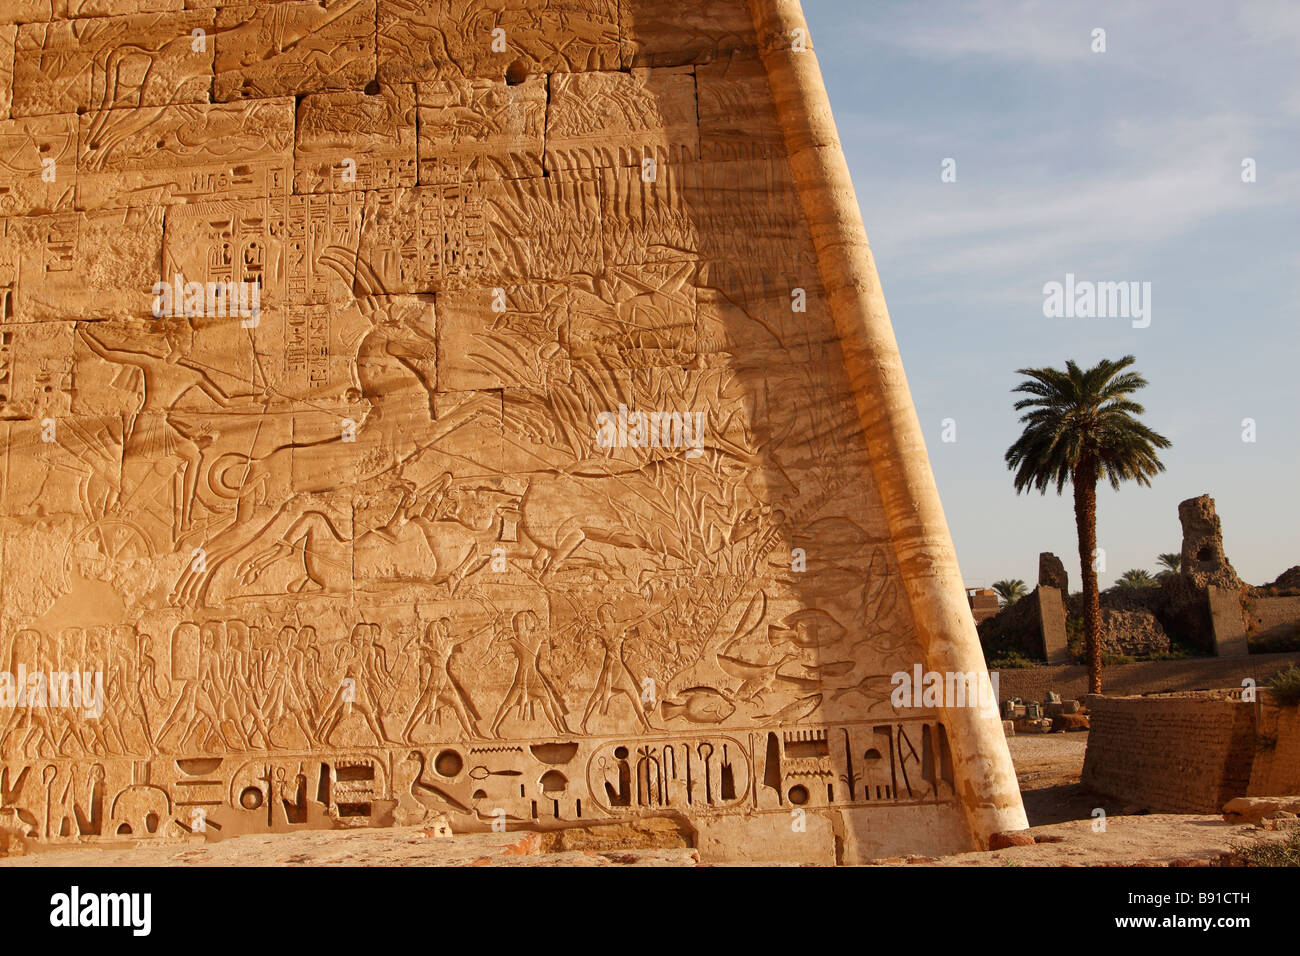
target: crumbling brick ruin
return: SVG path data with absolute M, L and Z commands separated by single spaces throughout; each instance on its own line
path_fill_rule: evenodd
M 1204 495 L 1181 502 L 1178 510 L 1183 532 L 1180 573 L 1161 576 L 1156 586 L 1138 589 L 1110 588 L 1101 592 L 1101 640 L 1104 655 L 1141 657 L 1168 652 L 1179 646 L 1194 652 L 1223 656 L 1246 655 L 1252 647 L 1259 651 L 1280 651 L 1300 648 L 1300 567 L 1284 573 L 1272 584 L 1257 589 L 1240 581 L 1224 550 L 1220 520 L 1211 497 Z M 1032 594 L 979 625 L 985 650 L 993 654 L 1011 650 L 1037 660 L 1060 661 L 1050 656 L 1047 648 L 1058 646 L 1054 635 L 1065 627 L 1077 652 L 1081 646 L 1082 594 L 1066 598 L 1063 617 L 1055 611 L 1044 617 L 1042 596 L 1047 588 L 1067 588 L 1064 567 L 1054 554 L 1040 554 L 1039 586 Z
M 1225 803 L 1237 797 L 1293 795 L 1300 791 L 1300 713 L 1295 705 L 1282 705 L 1266 690 L 1260 688 L 1258 699 L 1242 700 L 1242 691 L 1154 695 L 1145 697 L 1089 698 L 1091 729 L 1083 772 L 1083 783 L 1098 793 L 1121 799 L 1142 810 L 1167 813 L 1220 813 Z

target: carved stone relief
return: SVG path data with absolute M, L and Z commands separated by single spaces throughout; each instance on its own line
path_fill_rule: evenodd
M 341 0 L 242 5 L 172 0 L 19 0 L 13 26 L 0 26 L 0 725 L 0 822 L 39 842 L 163 838 L 446 820 L 455 829 L 544 827 L 672 810 L 699 819 L 923 808 L 944 835 L 961 829 L 951 740 L 939 709 L 894 707 L 890 676 L 925 660 L 746 4 L 728 2 L 707 19 L 664 3 Z

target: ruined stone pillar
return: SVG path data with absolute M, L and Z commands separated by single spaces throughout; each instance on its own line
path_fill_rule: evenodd
M 930 670 L 983 673 L 985 664 L 907 382 L 875 265 L 819 68 L 798 0 L 750 0 L 750 7 L 797 188 L 817 252 L 820 273 L 833 316 L 919 638 Z M 974 845 L 985 847 L 994 832 L 1027 828 L 1028 824 L 999 716 L 975 707 L 942 709 L 942 718 L 950 734 L 957 788 Z

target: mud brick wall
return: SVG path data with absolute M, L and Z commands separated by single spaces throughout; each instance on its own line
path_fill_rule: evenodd
M 1264 640 L 1291 637 L 1300 632 L 1300 596 L 1288 596 L 1274 597 L 1252 596 L 1247 601 L 1246 610 L 1249 637 L 1253 640 Z
M 1300 795 L 1300 709 L 1296 706 L 1281 707 L 1270 694 L 1264 693 L 1258 714 L 1259 728 L 1247 795 L 1256 796 Z
M 1123 696 L 1219 689 L 1240 689 L 1244 678 L 1253 678 L 1260 687 L 1275 673 L 1300 662 L 1300 653 L 1255 654 L 1237 659 L 1199 658 L 1165 661 L 1139 662 L 1104 667 L 1104 688 L 1107 694 Z M 999 694 L 1002 699 L 1045 700 L 1048 691 L 1057 691 L 1064 699 L 1079 698 L 1088 693 L 1087 670 L 1085 666 L 1072 664 L 1001 670 L 999 680 Z
M 1156 812 L 1217 813 L 1228 799 L 1247 794 L 1255 746 L 1255 704 L 1200 695 L 1182 695 L 1165 697 L 1094 699 L 1091 705 L 1091 729 L 1083 772 L 1083 784 L 1098 792 Z

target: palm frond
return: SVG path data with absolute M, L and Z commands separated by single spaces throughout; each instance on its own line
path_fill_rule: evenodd
M 1170 441 L 1137 419 L 1146 411 L 1131 395 L 1148 384 L 1143 375 L 1129 369 L 1136 360 L 1130 355 L 1116 360 L 1104 359 L 1086 370 L 1070 359 L 1063 370 L 1049 367 L 1017 369 L 1017 374 L 1026 377 L 1011 391 L 1028 396 L 1014 402 L 1025 430 L 1005 454 L 1005 463 L 1014 473 L 1016 492 L 1037 491 L 1044 494 L 1053 485 L 1059 495 L 1083 466 L 1116 489 L 1128 479 L 1149 487 L 1152 478 L 1165 469 L 1156 452 L 1171 446 Z

